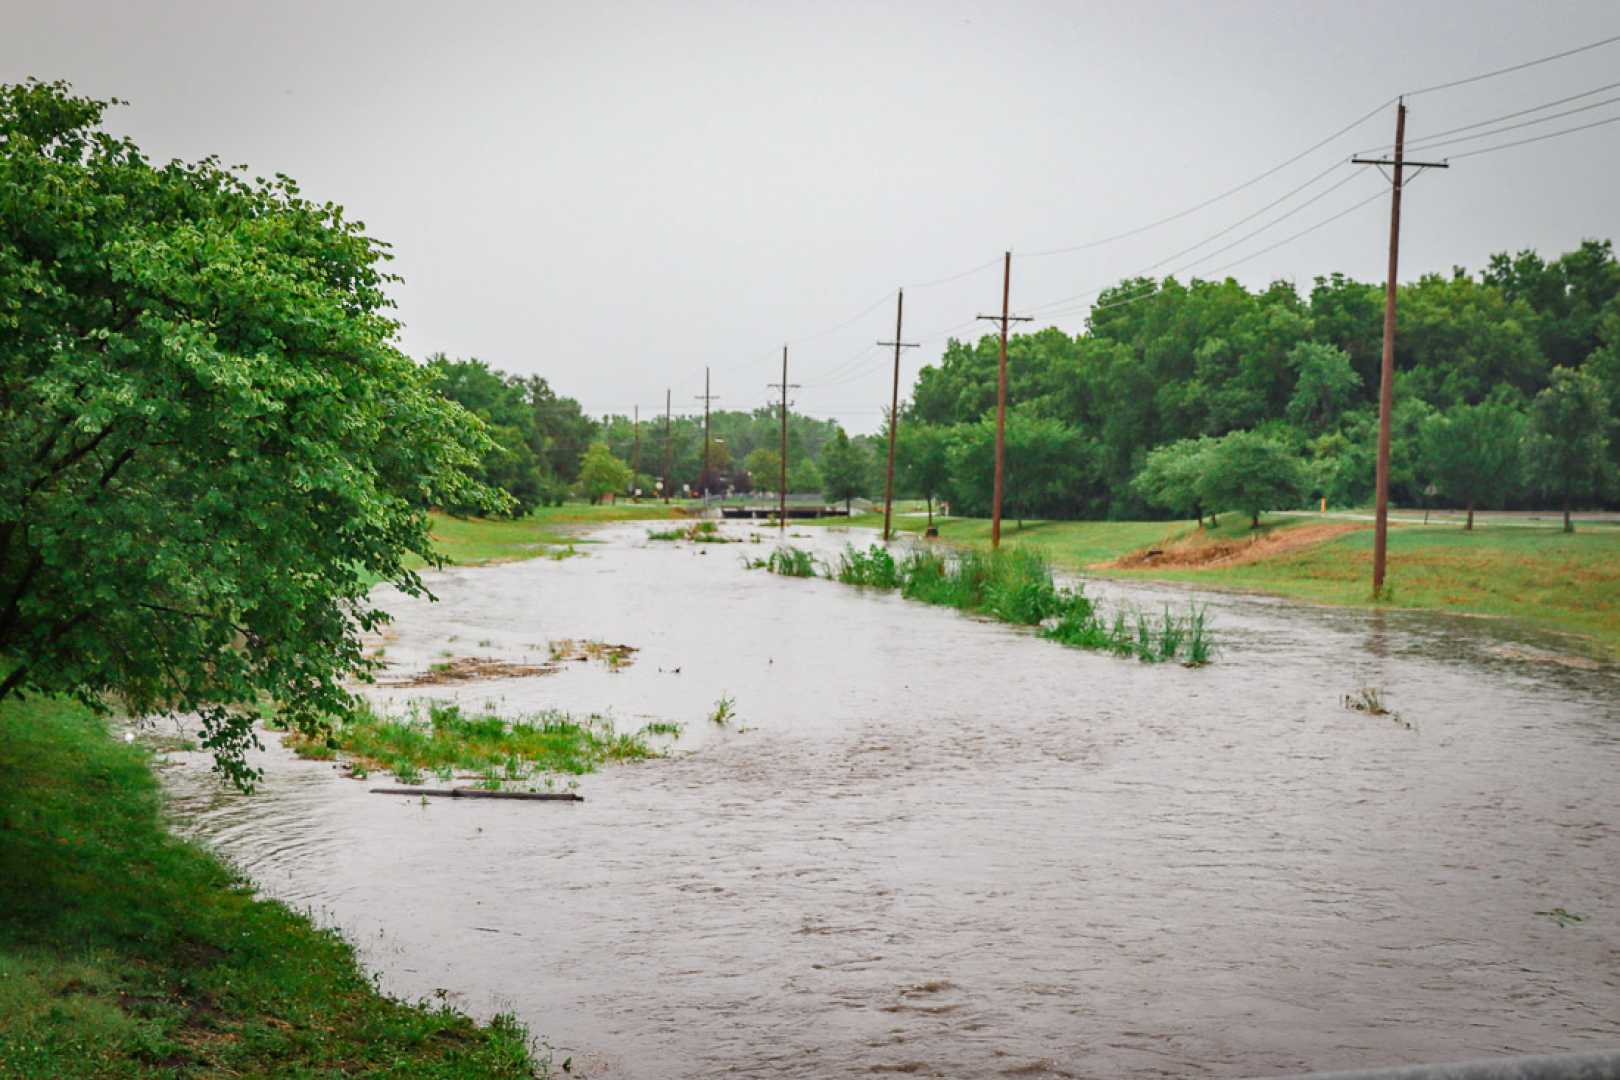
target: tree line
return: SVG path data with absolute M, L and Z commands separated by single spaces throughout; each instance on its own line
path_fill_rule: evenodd
M 1284 281 L 1254 292 L 1235 281 L 1129 280 L 1103 293 L 1093 305 L 1087 330 L 1074 336 L 1054 327 L 1013 337 L 1008 344 L 1007 513 L 1054 518 L 1129 518 L 1292 507 L 1321 499 L 1340 507 L 1367 505 L 1373 493 L 1384 289 L 1336 274 L 1317 278 L 1306 296 Z M 1483 274 L 1428 275 L 1399 288 L 1391 496 L 1397 504 L 1479 507 L 1615 504 L 1620 444 L 1613 431 L 1620 400 L 1620 269 L 1609 241 L 1590 241 L 1550 262 L 1533 252 L 1495 255 Z M 998 339 L 988 334 L 975 342 L 951 340 L 940 361 L 921 370 L 900 424 L 901 491 L 915 497 L 947 497 L 964 513 L 988 512 Z

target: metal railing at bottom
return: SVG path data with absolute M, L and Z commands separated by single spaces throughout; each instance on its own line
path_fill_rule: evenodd
M 1299 1074 L 1286 1077 L 1274 1077 L 1269 1080 L 1620 1080 L 1620 1050 L 1603 1052 L 1513 1057 L 1444 1064 L 1429 1064 L 1384 1068 Z

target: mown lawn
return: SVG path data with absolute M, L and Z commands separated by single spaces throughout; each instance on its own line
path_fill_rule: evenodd
M 1469 532 L 1456 525 L 1393 524 L 1389 534 L 1388 606 L 1510 617 L 1543 628 L 1573 633 L 1588 638 L 1599 655 L 1620 656 L 1620 528 L 1589 524 L 1568 535 L 1555 526 L 1479 525 Z M 1371 605 L 1372 528 L 1369 522 L 1342 522 L 1310 516 L 1265 516 L 1262 527 L 1267 533 L 1335 523 L 1349 530 L 1316 543 L 1233 565 L 1103 568 L 1099 566 L 1145 548 L 1189 540 L 1230 543 L 1250 536 L 1249 521 L 1240 514 L 1223 514 L 1218 528 L 1197 530 L 1194 522 L 1026 522 L 1022 531 L 1012 519 L 1003 520 L 1003 545 L 1035 547 L 1060 566 L 1105 576 L 1178 581 L 1202 587 L 1246 589 L 1334 605 Z M 942 540 L 975 548 L 989 545 L 989 520 L 954 518 L 938 522 Z M 919 532 L 927 525 L 924 518 L 895 517 L 897 529 Z M 881 515 L 857 515 L 848 524 L 881 528 Z
M 512 520 L 456 517 L 441 513 L 432 513 L 432 535 L 439 549 L 456 565 L 474 565 L 531 558 L 565 549 L 570 543 L 580 543 L 579 530 L 590 526 L 630 520 L 661 520 L 681 515 L 679 503 L 646 502 L 595 506 L 581 503 L 539 508 L 524 518 Z
M 366 1077 L 431 1078 L 528 1077 L 540 1073 L 523 1027 L 507 1016 L 483 1026 L 444 1006 L 408 1004 L 382 996 L 359 968 L 349 944 L 278 903 L 255 899 L 246 883 L 198 845 L 174 837 L 164 823 L 149 750 L 110 738 L 104 723 L 74 703 L 36 699 L 0 704 L 0 1077 Z

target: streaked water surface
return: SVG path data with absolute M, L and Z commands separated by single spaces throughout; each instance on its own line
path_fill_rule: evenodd
M 415 998 L 442 988 L 472 1012 L 515 1011 L 587 1077 L 821 1076 L 895 1072 L 942 1076 L 1225 1076 L 1620 1046 L 1620 831 L 1620 674 L 1523 660 L 1559 642 L 1522 637 L 1501 622 L 1324 609 L 1249 597 L 1204 595 L 1220 638 L 1218 663 L 1198 671 L 1067 650 L 1014 628 L 824 581 L 783 579 L 741 567 L 768 546 L 651 543 L 634 524 L 598 532 L 587 557 L 451 571 L 432 577 L 437 605 L 384 595 L 397 620 L 385 648 L 395 676 L 422 670 L 445 654 L 543 659 L 547 640 L 589 637 L 641 648 L 628 671 L 577 664 L 554 676 L 372 693 L 608 713 L 623 727 L 661 718 L 687 724 L 672 757 L 583 777 L 581 805 L 455 802 L 374 795 L 327 764 L 297 761 L 272 744 L 260 794 L 222 793 L 194 754 L 169 771 L 181 823 L 236 861 L 264 888 L 349 934 L 386 990 Z M 1183 608 L 1187 592 L 1092 583 L 1108 602 Z M 1345 711 L 1342 694 L 1375 686 L 1413 727 Z M 704 718 L 722 692 L 736 698 L 740 725 L 717 730 Z M 808 530 L 793 542 L 825 551 L 864 535 Z M 1557 907 L 1587 918 L 1568 927 L 1536 913 Z

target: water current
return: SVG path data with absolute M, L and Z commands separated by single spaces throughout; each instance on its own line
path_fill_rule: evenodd
M 1220 651 L 1209 668 L 1151 665 L 1062 647 L 1016 628 L 830 582 L 776 577 L 741 565 L 768 546 L 650 542 L 641 524 L 599 530 L 582 556 L 434 573 L 435 604 L 381 592 L 396 620 L 385 643 L 391 678 L 423 670 L 446 654 L 544 660 L 549 639 L 597 639 L 640 648 L 627 670 L 577 663 L 554 675 L 367 693 L 494 703 L 510 715 L 547 708 L 610 714 L 623 729 L 662 719 L 686 725 L 667 757 L 583 776 L 577 805 L 376 796 L 326 763 L 296 760 L 267 736 L 261 790 L 246 797 L 219 789 L 201 755 L 182 754 L 167 772 L 180 825 L 234 861 L 269 895 L 306 909 L 350 938 L 385 990 L 414 999 L 441 990 L 474 1014 L 513 1010 L 587 1078 L 808 1077 L 896 1072 L 932 1076 L 1227 1077 L 1620 1046 L 1620 673 L 1534 661 L 1559 645 L 1496 621 L 1319 608 L 1248 596 L 1205 594 Z M 1105 603 L 1184 608 L 1186 590 L 1088 581 Z M 1342 708 L 1343 694 L 1374 686 L 1411 727 Z M 792 542 L 826 553 L 869 534 L 809 529 Z M 720 729 L 705 719 L 722 693 L 735 698 L 738 722 Z M 1586 917 L 1576 924 L 1537 914 L 1559 908 Z

